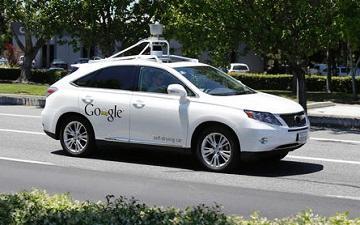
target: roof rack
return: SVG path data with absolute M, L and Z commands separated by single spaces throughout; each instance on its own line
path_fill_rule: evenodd
M 107 58 L 99 60 L 94 60 L 88 61 L 91 63 L 113 61 L 126 60 L 141 59 L 145 60 L 149 60 L 161 63 L 166 63 L 186 61 L 193 62 L 198 62 L 198 59 L 190 58 L 182 56 L 174 55 L 170 55 L 170 46 L 168 41 L 160 37 L 162 33 L 162 24 L 155 24 L 150 24 L 150 31 L 152 36 L 146 39 L 144 39 L 129 47 Z M 128 52 L 143 44 L 147 44 L 137 55 L 123 56 Z

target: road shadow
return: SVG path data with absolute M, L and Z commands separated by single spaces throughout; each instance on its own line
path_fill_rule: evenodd
M 102 148 L 95 154 L 85 158 L 100 160 L 146 165 L 166 167 L 184 169 L 192 171 L 205 171 L 200 165 L 191 153 L 182 151 L 166 150 L 134 148 L 120 148 L 109 147 L 105 148 Z M 297 175 L 301 175 L 319 172 L 319 171 L 323 170 L 323 165 L 296 161 L 287 161 L 286 159 L 275 163 L 267 163 L 263 161 L 258 161 L 242 162 L 242 165 L 235 171 L 228 174 L 246 175 L 264 177 L 280 177 Z M 66 157 L 71 157 L 64 154 L 62 150 L 52 151 L 52 154 L 63 155 Z
M 121 147 L 118 148 L 114 147 L 101 147 L 96 153 L 86 157 L 86 158 L 93 159 L 108 161 L 120 162 L 137 164 L 157 166 L 169 167 L 185 169 L 198 171 L 202 169 L 195 159 L 191 153 L 187 153 L 184 151 L 177 150 L 155 149 L 149 149 L 126 147 L 127 148 Z M 62 155 L 66 157 L 72 157 L 65 154 L 62 150 L 52 151 L 53 154 Z
M 324 169 L 323 165 L 315 163 L 302 162 L 298 161 L 289 161 L 285 159 L 281 160 L 282 161 L 272 163 L 264 161 L 260 161 L 248 162 L 241 165 L 239 170 L 236 174 L 244 175 L 264 177 L 282 177 L 287 176 L 302 175 L 314 173 L 321 171 Z

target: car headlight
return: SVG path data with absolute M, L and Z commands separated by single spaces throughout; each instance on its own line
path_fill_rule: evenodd
M 272 114 L 267 112 L 261 112 L 248 110 L 244 110 L 248 117 L 259 121 L 271 124 L 280 126 L 282 125 L 278 119 Z

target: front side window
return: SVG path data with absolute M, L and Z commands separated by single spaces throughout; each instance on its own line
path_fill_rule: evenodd
M 211 67 L 207 66 L 195 66 L 191 67 L 184 67 L 174 68 L 185 77 L 198 88 L 203 92 L 211 95 L 215 95 L 224 96 L 232 95 L 251 94 L 256 92 L 254 91 L 237 80 L 226 74 Z
M 134 90 L 136 84 L 137 68 L 134 66 L 114 66 L 112 67 L 108 67 L 94 72 L 90 74 L 75 81 L 74 83 L 79 86 L 86 87 L 100 88 L 109 89 L 130 90 Z
M 158 68 L 150 67 L 141 67 L 140 71 L 138 89 L 139 91 L 146 92 L 160 93 L 167 94 L 167 87 L 171 84 L 180 84 L 184 86 L 184 87 L 187 91 L 189 96 L 193 96 L 194 94 L 179 80 L 170 73 L 164 70 Z

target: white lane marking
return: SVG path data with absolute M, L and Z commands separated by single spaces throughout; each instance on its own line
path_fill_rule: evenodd
M 35 164 L 45 165 L 49 165 L 54 166 L 55 164 L 48 162 L 35 161 L 31 160 L 27 160 L 12 158 L 4 157 L 0 157 L 0 160 L 5 160 L 10 161 L 21 162 Z
M 33 118 L 40 118 L 41 116 L 26 115 L 14 114 L 12 114 L 0 113 L 0 116 L 5 116 L 18 117 Z
M 27 134 L 42 135 L 46 135 L 45 133 L 41 132 L 26 131 L 18 130 L 4 129 L 0 129 L 0 132 L 6 132 L 21 133 Z
M 360 201 L 360 197 L 348 196 L 334 195 L 326 195 L 327 197 L 331 197 L 335 198 L 344 199 L 355 200 Z
M 334 159 L 322 158 L 310 157 L 300 156 L 288 155 L 287 158 L 298 159 L 310 160 L 315 161 L 320 161 L 327 162 L 340 163 L 349 164 L 360 165 L 360 161 L 356 161 L 340 160 Z
M 347 143 L 352 144 L 360 144 L 360 141 L 347 140 L 335 139 L 320 138 L 310 137 L 311 140 L 321 141 L 330 142 Z

